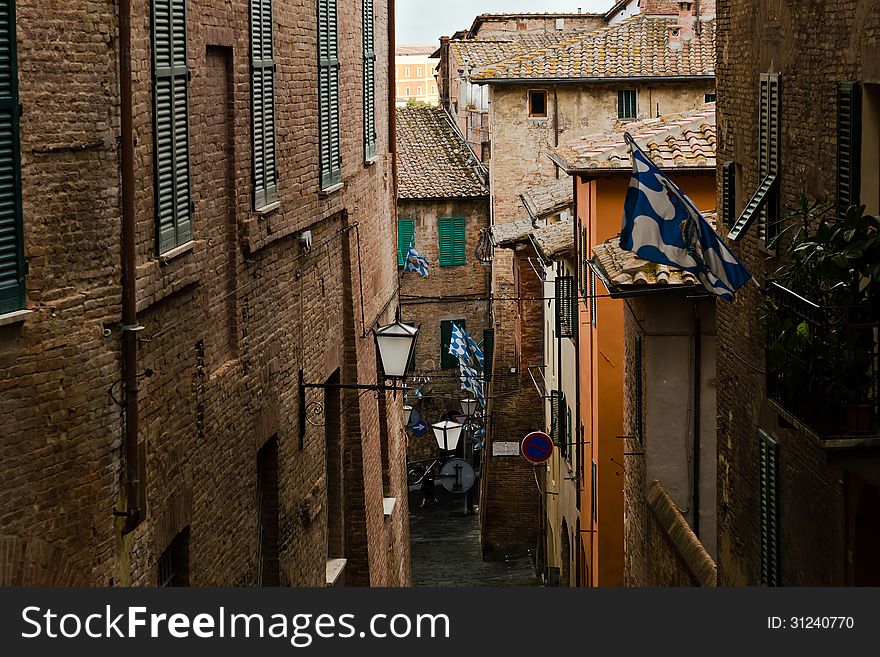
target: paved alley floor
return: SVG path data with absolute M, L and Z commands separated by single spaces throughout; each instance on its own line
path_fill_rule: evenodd
M 419 509 L 421 496 L 417 491 L 410 494 L 410 524 L 412 571 L 413 586 L 439 587 L 462 586 L 540 586 L 540 580 L 535 574 L 530 554 L 506 558 L 501 561 L 483 562 L 480 555 L 479 515 L 465 516 L 464 496 L 451 496 L 441 489 L 438 493 L 439 504 Z

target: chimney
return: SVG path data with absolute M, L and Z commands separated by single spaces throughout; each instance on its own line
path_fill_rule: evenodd
M 693 0 L 680 0 L 678 3 L 678 19 L 677 24 L 679 37 L 682 42 L 688 42 L 692 40 L 694 35 L 694 25 L 695 19 L 693 11 L 694 4 Z

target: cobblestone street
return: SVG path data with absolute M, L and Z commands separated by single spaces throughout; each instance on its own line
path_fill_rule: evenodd
M 421 496 L 418 491 L 410 493 L 410 522 L 412 573 L 413 586 L 540 586 L 540 580 L 535 576 L 531 553 L 507 557 L 502 561 L 483 562 L 480 556 L 479 515 L 465 516 L 464 499 L 461 495 L 452 496 L 438 486 L 438 504 L 420 509 Z

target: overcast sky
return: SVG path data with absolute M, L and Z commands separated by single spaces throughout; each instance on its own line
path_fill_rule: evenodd
M 586 13 L 607 11 L 616 0 L 396 0 L 396 16 L 397 44 L 402 45 L 436 44 L 441 35 L 451 35 L 457 30 L 469 28 L 476 16 L 485 13 L 548 12 L 576 12 L 579 7 Z

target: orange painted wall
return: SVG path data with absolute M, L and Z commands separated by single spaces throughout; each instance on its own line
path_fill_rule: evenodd
M 579 303 L 579 375 L 580 419 L 583 424 L 585 445 L 584 484 L 582 489 L 581 527 L 593 531 L 582 536 L 590 572 L 584 584 L 588 586 L 622 586 L 624 555 L 623 532 L 623 489 L 625 461 L 621 436 L 623 432 L 624 301 L 607 298 L 608 291 L 597 278 L 595 294 L 597 326 L 592 327 L 589 298 Z M 579 180 L 577 187 L 577 211 L 576 246 L 580 249 L 581 226 L 587 227 L 587 257 L 592 259 L 592 247 L 620 234 L 624 198 L 631 178 L 627 175 L 611 175 L 588 181 Z M 670 176 L 702 211 L 716 208 L 715 173 L 689 173 Z M 597 464 L 596 520 L 593 519 L 592 480 L 591 460 Z

